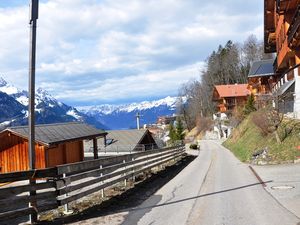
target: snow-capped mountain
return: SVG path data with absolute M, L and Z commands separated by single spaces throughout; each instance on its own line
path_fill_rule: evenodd
M 36 123 L 39 124 L 64 122 L 81 121 L 88 123 L 97 127 L 105 129 L 106 127 L 104 126 L 94 118 L 84 114 L 73 107 L 65 104 L 59 101 L 53 97 L 46 91 L 40 88 L 36 89 L 35 103 Z M 22 125 L 27 124 L 28 112 L 28 106 L 29 100 L 27 91 L 20 90 L 12 85 L 7 83 L 3 78 L 0 78 L 0 127 L 6 125 Z
M 127 112 L 129 113 L 135 111 L 142 111 L 159 107 L 164 106 L 165 106 L 171 109 L 175 110 L 176 108 L 177 97 L 172 97 L 168 96 L 168 97 L 159 100 L 151 101 L 144 101 L 139 103 L 135 103 L 120 105 L 111 105 L 107 104 L 101 105 L 92 106 L 88 106 L 76 107 L 81 111 L 87 113 L 96 113 L 96 112 L 108 115 L 113 113 L 117 111 L 120 112 Z
M 37 124 L 53 123 L 77 121 L 82 121 L 90 124 L 98 128 L 107 129 L 127 129 L 136 127 L 136 114 L 140 112 L 140 124 L 150 124 L 156 121 L 158 116 L 173 115 L 176 111 L 176 97 L 168 97 L 154 101 L 144 101 L 139 103 L 135 103 L 120 105 L 103 105 L 79 107 L 76 108 L 65 104 L 52 97 L 48 92 L 40 88 L 36 90 L 35 106 L 36 120 Z M 10 84 L 0 77 L 0 130 L 9 125 L 25 125 L 28 121 L 28 92 L 17 88 Z
M 135 103 L 120 105 L 107 105 L 109 104 L 102 105 L 90 106 L 76 107 L 79 111 L 95 118 L 100 122 L 106 126 L 112 129 L 121 129 L 136 128 L 136 114 L 140 112 L 141 116 L 140 119 L 141 125 L 154 123 L 157 119 L 158 116 L 173 115 L 176 111 L 177 97 L 172 97 L 168 96 L 168 97 L 159 100 L 151 101 L 144 101 L 139 103 Z

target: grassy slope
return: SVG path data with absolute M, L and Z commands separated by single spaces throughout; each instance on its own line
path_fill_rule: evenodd
M 274 135 L 270 134 L 267 136 L 263 136 L 258 128 L 252 122 L 251 117 L 253 116 L 250 115 L 234 130 L 231 136 L 223 145 L 232 151 L 241 161 L 246 162 L 250 162 L 253 152 L 268 146 L 269 151 L 269 155 L 272 159 L 272 161 L 279 162 L 293 160 L 299 155 L 300 151 L 296 151 L 296 146 L 300 145 L 300 130 L 294 130 L 292 134 L 285 139 L 282 143 L 277 143 Z

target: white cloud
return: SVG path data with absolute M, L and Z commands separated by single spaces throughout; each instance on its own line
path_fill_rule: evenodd
M 168 71 L 154 71 L 150 73 L 140 74 L 133 76 L 128 76 L 118 79 L 114 78 L 102 80 L 91 84 L 92 88 L 84 86 L 80 89 L 75 90 L 67 86 L 60 87 L 66 90 L 57 97 L 70 101 L 78 101 L 76 102 L 91 100 L 93 101 L 98 100 L 108 102 L 111 98 L 114 99 L 126 100 L 128 98 L 132 99 L 138 95 L 139 97 L 160 96 L 164 95 L 166 93 L 177 94 L 176 92 L 181 84 L 191 79 L 197 79 L 200 75 L 200 71 L 204 66 L 203 62 Z M 50 89 L 56 86 L 54 83 L 46 83 L 45 86 Z M 80 95 L 76 94 L 80 92 Z
M 212 50 L 229 39 L 236 41 L 242 41 L 252 32 L 262 39 L 262 4 L 259 0 L 247 1 L 241 4 L 239 0 L 232 0 L 220 1 L 212 0 L 208 2 L 196 0 L 165 0 L 158 2 L 154 0 L 145 1 L 135 0 L 128 0 L 125 5 L 123 0 L 88 0 L 54 0 L 40 2 L 40 10 L 38 22 L 37 45 L 37 85 L 46 88 L 56 96 L 71 103 L 76 100 L 86 101 L 99 100 L 134 98 L 135 96 L 164 95 L 175 93 L 181 83 L 199 75 L 195 68 L 202 63 Z M 26 2 L 24 5 L 5 8 L 0 8 L 0 74 L 10 82 L 23 89 L 27 88 L 29 35 L 28 14 L 28 6 Z

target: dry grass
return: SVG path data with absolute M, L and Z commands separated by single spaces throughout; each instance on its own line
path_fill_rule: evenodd
M 267 134 L 266 136 L 262 135 L 260 128 L 255 125 L 252 120 L 254 114 L 252 114 L 244 120 L 233 132 L 231 136 L 223 145 L 228 148 L 242 161 L 247 162 L 251 162 L 252 154 L 258 150 L 268 147 L 269 151 L 269 155 L 272 163 L 277 163 L 288 162 L 292 161 L 296 159 L 300 156 L 300 152 L 295 148 L 300 145 L 300 128 L 295 128 L 281 143 L 277 143 L 276 139 L 274 134 Z M 290 120 L 284 120 L 281 125 L 279 129 L 283 129 L 286 123 L 290 122 Z

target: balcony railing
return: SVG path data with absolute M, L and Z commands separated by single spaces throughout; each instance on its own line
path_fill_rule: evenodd
M 273 85 L 272 89 L 272 93 L 276 93 L 284 84 L 295 79 L 295 76 L 299 73 L 298 70 L 300 66 L 300 64 L 298 64 L 293 67 L 289 69 L 284 73 L 283 73 L 278 81 L 275 85 Z
M 288 44 L 290 48 L 296 47 L 294 46 L 293 45 L 293 41 L 296 34 L 300 26 L 300 4 L 297 8 L 297 9 L 294 15 L 291 23 L 287 33 L 288 39 Z

